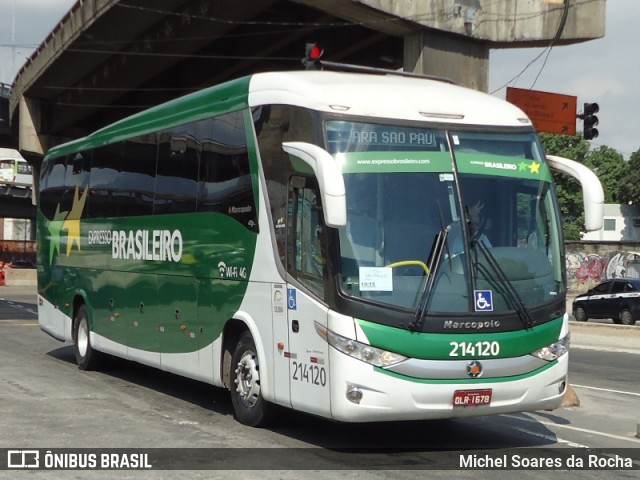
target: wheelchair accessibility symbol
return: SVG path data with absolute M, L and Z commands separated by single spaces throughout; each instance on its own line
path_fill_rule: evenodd
M 288 309 L 291 310 L 295 310 L 297 309 L 296 290 L 294 289 L 289 288 L 287 292 L 287 297 Z
M 476 312 L 487 311 L 493 311 L 492 290 L 474 290 L 474 303 Z

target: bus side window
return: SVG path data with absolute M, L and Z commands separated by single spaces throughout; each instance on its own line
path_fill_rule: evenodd
M 67 166 L 67 160 L 65 156 L 52 159 L 46 164 L 46 185 L 40 185 L 41 190 L 40 199 L 42 213 L 49 219 L 52 220 L 58 206 L 60 206 L 61 212 L 65 210 L 65 205 L 62 205 L 64 194 L 64 179 Z
M 88 215 L 93 218 L 101 218 L 119 216 L 118 201 L 120 194 L 118 184 L 120 183 L 118 179 L 120 175 L 122 145 L 118 143 L 96 148 L 93 153 L 91 164 L 89 204 Z
M 290 184 L 288 218 L 287 224 L 289 228 L 288 243 L 288 268 L 290 273 L 322 299 L 325 297 L 326 266 L 326 244 L 319 190 L 314 179 L 302 177 L 292 177 Z
M 90 172 L 90 164 L 92 152 L 93 151 L 89 150 L 88 151 L 80 152 L 70 155 L 67 160 L 68 165 L 66 169 L 65 182 L 65 203 L 72 204 L 73 202 L 76 186 L 78 189 L 78 193 L 80 196 L 89 184 Z
M 146 136 L 135 138 L 129 141 L 125 141 L 123 147 L 123 160 L 122 165 L 123 189 L 129 193 L 121 198 L 120 211 L 130 216 L 145 215 L 151 215 L 153 211 L 157 146 L 155 135 L 151 134 Z
M 202 133 L 202 154 L 199 175 L 197 210 L 223 213 L 234 219 L 253 232 L 258 232 L 258 222 L 253 189 L 253 184 L 246 141 L 246 132 L 242 111 L 237 111 L 201 121 L 196 126 L 196 130 Z
M 162 132 L 160 138 L 156 175 L 154 210 L 154 214 L 179 213 L 196 212 L 197 187 L 200 150 L 200 143 L 192 137 L 184 135 L 175 135 L 168 132 Z
M 40 184 L 41 191 L 40 195 L 41 209 L 42 213 L 49 219 L 53 219 L 58 205 L 60 211 L 67 211 L 71 206 L 63 205 L 63 200 L 65 196 L 65 183 L 66 161 L 66 156 L 63 156 L 49 160 L 43 172 L 43 178 L 46 178 L 46 184 Z
M 31 175 L 32 173 L 32 169 L 31 165 L 26 162 L 19 162 L 17 166 L 17 172 L 18 174 Z

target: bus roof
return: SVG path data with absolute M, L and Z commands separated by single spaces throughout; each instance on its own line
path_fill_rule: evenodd
M 6 160 L 10 159 L 22 161 L 26 161 L 18 151 L 14 149 L 8 148 L 0 148 L 0 160 Z
M 478 91 L 441 81 L 426 78 L 406 77 L 398 75 L 381 75 L 317 71 L 275 72 L 254 75 L 251 79 L 249 98 L 249 106 L 271 103 L 291 104 L 322 111 L 374 117 L 422 121 L 428 120 L 465 125 L 511 126 L 516 127 L 533 126 L 525 113 L 517 107 L 505 101 Z
M 475 126 L 533 127 L 526 115 L 517 107 L 505 101 L 477 91 L 433 79 L 384 75 L 320 71 L 292 71 L 260 73 L 227 82 L 172 100 L 116 122 L 85 137 L 51 149 L 46 156 L 58 156 L 81 149 L 92 148 L 146 133 L 242 108 L 270 104 L 288 104 L 321 111 L 380 118 L 403 119 L 415 121 L 432 121 Z

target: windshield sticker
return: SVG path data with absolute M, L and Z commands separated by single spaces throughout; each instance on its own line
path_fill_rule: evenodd
M 451 159 L 448 152 L 434 152 L 430 151 L 416 152 L 359 152 L 339 154 L 335 156 L 342 168 L 342 173 L 385 173 L 408 172 L 452 172 L 452 166 Z
M 459 153 L 457 156 L 459 171 L 463 173 L 485 174 L 541 180 L 551 182 L 551 176 L 548 165 L 544 162 L 528 159 L 513 157 L 509 157 L 490 155 L 463 153 Z
M 489 311 L 493 311 L 492 290 L 474 290 L 474 304 L 476 312 Z
M 393 291 L 393 283 L 392 268 L 388 267 L 359 267 L 359 285 L 360 291 L 387 291 L 389 292 Z

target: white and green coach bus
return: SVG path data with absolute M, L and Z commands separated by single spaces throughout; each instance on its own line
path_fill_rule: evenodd
M 597 227 L 602 190 L 594 175 L 574 162 L 559 158 L 546 159 L 531 122 L 518 108 L 494 97 L 436 80 L 367 74 L 306 71 L 256 74 L 188 95 L 125 119 L 81 139 L 50 149 L 39 175 L 38 247 L 39 321 L 42 329 L 57 339 L 73 342 L 80 369 L 94 369 L 106 353 L 229 389 L 238 421 L 255 426 L 266 424 L 277 405 L 345 422 L 433 419 L 556 408 L 567 386 L 569 338 L 561 225 L 550 166 L 578 176 L 585 190 L 587 226 Z

